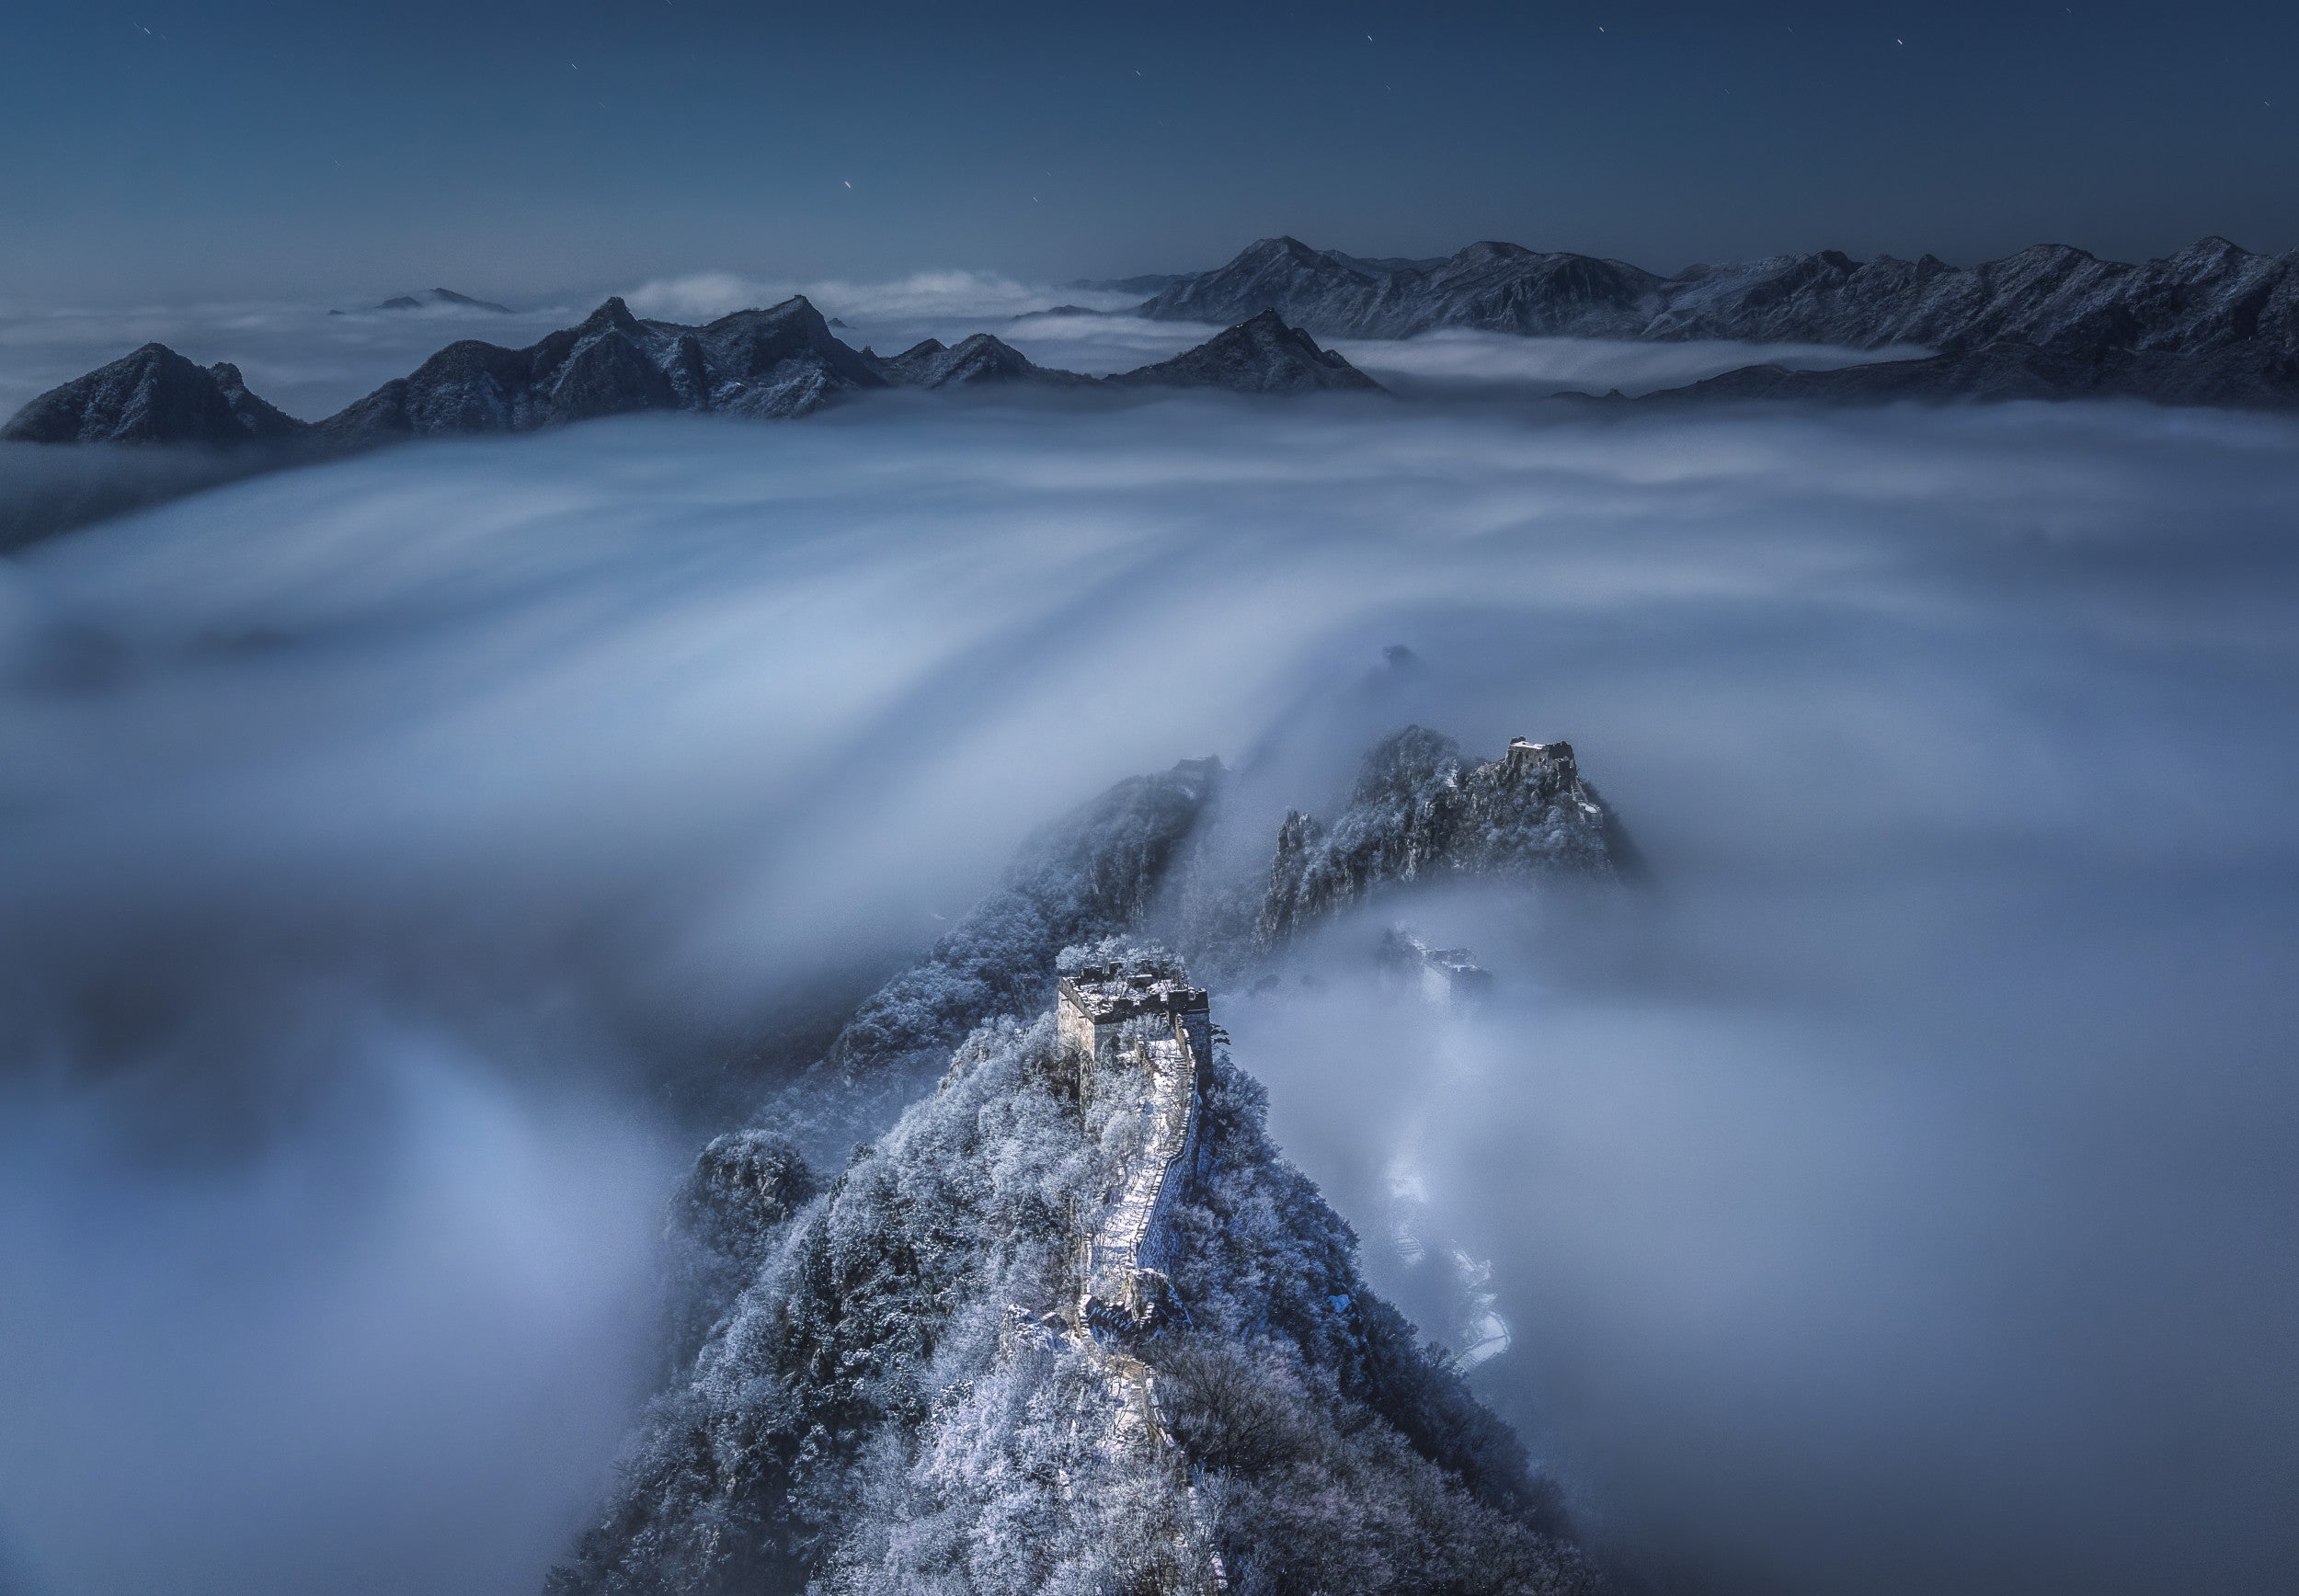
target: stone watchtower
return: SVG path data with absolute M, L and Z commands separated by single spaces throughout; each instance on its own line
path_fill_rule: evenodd
M 1064 1084 L 1081 1104 L 1092 1102 L 1096 1073 L 1126 1066 L 1126 1055 L 1135 1051 L 1127 1043 L 1161 1033 L 1185 1045 L 1192 1073 L 1192 1096 L 1204 1092 L 1212 1058 L 1213 1037 L 1207 992 L 1190 986 L 1182 974 L 1128 973 L 1120 965 L 1088 965 L 1059 979 L 1057 1010 L 1058 1034 Z
M 1573 749 L 1569 742 L 1535 743 L 1522 736 L 1512 738 L 1504 756 L 1509 776 L 1520 780 L 1527 779 L 1538 766 L 1550 766 L 1557 775 L 1559 786 L 1569 787 L 1577 780 L 1577 768 Z

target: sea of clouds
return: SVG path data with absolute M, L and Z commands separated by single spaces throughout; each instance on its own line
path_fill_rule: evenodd
M 1418 719 L 1491 756 L 1514 734 L 1568 738 L 1652 860 L 1652 886 L 1624 898 L 1438 899 L 1406 906 L 1434 938 L 1473 944 L 1501 984 L 1481 1017 L 1403 1011 L 1349 984 L 1340 927 L 1331 979 L 1219 1000 L 1284 1142 L 1367 1235 L 1368 1265 L 1445 1335 L 1444 1305 L 1390 1244 L 1401 1156 L 1422 1184 L 1420 1227 L 1483 1262 L 1513 1344 L 1474 1375 L 1567 1479 L 1589 1522 L 1687 1590 L 2270 1590 L 2287 1577 L 2299 1467 L 2290 1003 L 2293 957 L 2298 428 L 2284 420 L 2121 405 L 1659 416 L 1489 404 L 1164 399 L 1090 414 L 898 395 L 782 426 L 640 417 L 510 440 L 417 445 L 231 485 L 28 549 L 0 570 L 0 1562 L 14 1588 L 57 1592 L 528 1590 L 587 1511 L 649 1377 L 652 1241 L 663 1193 L 698 1138 L 743 1100 L 742 1041 L 860 988 L 966 909 L 1031 826 L 1124 775 L 1210 752 L 1287 773 L 1290 802 L 1331 807 L 1373 735 Z

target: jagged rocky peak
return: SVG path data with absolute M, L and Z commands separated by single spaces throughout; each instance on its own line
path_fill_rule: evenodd
M 303 427 L 248 392 L 236 367 L 223 363 L 205 370 L 163 344 L 150 342 L 132 353 L 34 398 L 0 430 L 0 440 L 52 443 L 197 444 L 224 446 L 287 439 Z
M 2172 265 L 2186 269 L 2217 270 L 2238 266 L 2257 257 L 2251 252 L 2222 235 L 2213 234 L 2205 236 L 2169 257 Z
M 282 440 L 305 432 L 307 425 L 289 416 L 250 392 L 237 365 L 220 361 L 207 370 L 246 438 L 257 441 Z
M 1307 333 L 1288 325 L 1273 310 L 1248 319 L 1181 355 L 1106 380 L 1114 384 L 1173 387 L 1218 387 L 1239 393 L 1295 394 L 1314 392 L 1387 392 L 1337 353 L 1321 348 Z
M 1288 235 L 1255 241 L 1222 268 L 1168 282 L 1138 308 L 1138 314 L 1154 319 L 1235 324 L 1264 311 L 1276 310 L 1297 323 L 1332 316 L 1339 304 L 1357 305 L 1381 279 L 1380 271 L 1332 252 L 1319 251 Z
M 888 381 L 875 362 L 837 340 L 818 310 L 801 295 L 771 308 L 739 311 L 700 327 L 639 318 L 620 297 L 611 297 L 575 327 L 558 330 L 523 349 L 508 349 L 474 339 L 450 345 L 417 368 L 319 424 L 325 434 L 349 439 L 521 431 L 600 416 L 658 410 L 697 411 L 781 419 L 809 413 L 848 393 L 886 387 Z
M 1389 885 L 1460 876 L 1527 877 L 1557 872 L 1615 877 L 1634 868 L 1634 854 L 1615 815 L 1582 777 L 1570 743 L 1514 740 L 1497 760 L 1471 764 L 1452 738 L 1413 725 L 1382 741 L 1367 755 L 1348 804 L 1330 825 L 1298 810 L 1288 814 L 1281 827 L 1256 929 L 1264 945 L 1281 943 L 1320 918 Z

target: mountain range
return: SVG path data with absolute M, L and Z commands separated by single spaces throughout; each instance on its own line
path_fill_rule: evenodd
M 517 432 L 601 416 L 663 410 L 780 419 L 806 415 L 848 393 L 908 386 L 937 390 L 995 384 L 1034 384 L 1058 389 L 1218 388 L 1239 393 L 1379 392 L 1378 384 L 1274 315 L 1256 315 L 1169 360 L 1104 379 L 1042 368 L 994 336 L 979 333 L 949 348 L 931 338 L 889 359 L 846 345 L 803 295 L 768 309 L 741 311 L 700 326 L 638 318 L 620 298 L 611 298 L 581 323 L 517 350 L 471 338 L 450 344 L 411 371 L 316 423 L 293 419 L 249 393 L 235 366 L 202 368 L 156 342 L 36 397 L 0 430 L 0 440 L 34 442 L 193 443 L 214 446 L 310 440 L 350 447 L 398 439 Z
M 904 386 L 935 390 L 1015 383 L 1073 391 L 1166 386 L 1268 393 L 1378 390 L 1377 383 L 1316 338 L 1396 339 L 1445 329 L 1645 341 L 1722 340 L 1827 345 L 1866 350 L 1922 346 L 1922 357 L 1818 371 L 1756 364 L 1641 400 L 1654 404 L 1793 399 L 1831 403 L 2134 397 L 2163 404 L 2284 408 L 2299 405 L 2299 253 L 2257 255 L 2217 236 L 2145 264 L 2111 262 L 2065 245 L 2041 245 L 1973 267 L 1825 251 L 1727 266 L 1695 265 L 1666 278 L 1618 260 L 1484 241 L 1439 258 L 1360 257 L 1282 237 L 1260 240 L 1213 271 L 1117 281 L 1156 288 L 1132 313 L 1146 319 L 1223 324 L 1225 332 L 1172 359 L 1103 379 L 1047 369 L 987 332 L 949 348 L 932 338 L 888 359 L 846 345 L 804 296 L 694 325 L 641 318 L 612 298 L 580 324 L 518 349 L 463 339 L 333 416 L 306 424 L 259 399 L 229 363 L 202 368 L 155 343 L 34 398 L 0 432 L 7 441 L 364 444 L 401 438 L 512 432 L 607 415 L 661 409 L 773 418 L 804 416 L 850 393 Z M 438 289 L 430 302 L 497 308 Z
M 1933 356 L 1837 370 L 1794 372 L 1761 366 L 1726 374 L 1669 395 L 1673 399 L 1803 398 L 1844 402 L 1893 399 L 2141 397 L 2160 403 L 2284 407 L 2299 403 L 2299 251 L 2269 256 L 2211 236 L 2170 256 L 2137 264 L 2107 261 L 2068 245 L 2044 245 L 1965 268 L 1935 258 L 1857 260 L 1833 250 L 1727 266 L 1695 265 L 1666 278 L 1618 260 L 1483 241 L 1435 260 L 1367 259 L 1281 237 L 1257 241 L 1221 268 L 1172 280 L 1136 309 L 1147 319 L 1230 323 L 1269 311 L 1319 338 L 1401 338 L 1442 329 L 1646 341 L 1719 340 L 1808 343 L 1861 349 L 1923 345 Z
M 1724 266 L 1696 265 L 1666 278 L 1618 260 L 1482 241 L 1441 260 L 1371 260 L 1281 237 L 1257 241 L 1220 268 L 1176 279 L 1142 302 L 1137 314 L 1151 319 L 1234 323 L 1267 310 L 1320 338 L 1400 338 L 1443 328 L 1641 340 L 1714 339 L 1822 344 L 1864 349 L 1915 344 L 1940 350 L 2013 341 L 2071 354 L 2110 350 L 2191 354 L 2257 345 L 2299 352 L 2299 252 L 2266 256 L 2213 236 L 2167 257 L 2135 265 L 2102 260 L 2080 249 L 2049 244 L 1965 268 L 1931 257 L 1857 261 L 1835 250 Z

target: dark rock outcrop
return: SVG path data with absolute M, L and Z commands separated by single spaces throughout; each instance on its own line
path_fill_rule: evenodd
M 1304 331 L 1290 325 L 1274 311 L 1255 315 L 1172 359 L 1104 379 L 1113 385 L 1189 388 L 1214 387 L 1244 393 L 1295 394 L 1315 392 L 1386 392 L 1338 354 L 1320 348 Z
M 951 348 L 931 337 L 884 362 L 901 382 L 928 390 L 1015 383 L 1035 383 L 1058 387 L 1090 386 L 1094 380 L 1074 373 L 1038 366 L 1020 352 L 989 334 L 975 334 Z
M 1471 765 L 1452 738 L 1413 725 L 1384 740 L 1367 755 L 1346 809 L 1329 826 L 1298 811 L 1288 814 L 1281 827 L 1256 932 L 1264 945 L 1275 945 L 1384 885 L 1472 875 L 1521 877 L 1558 872 L 1612 877 L 1635 869 L 1634 852 L 1612 811 L 1581 777 L 1570 744 L 1514 742 L 1499 760 Z
M 669 1206 L 667 1276 L 671 1317 L 669 1366 L 677 1368 L 689 1360 L 764 1260 L 763 1242 L 818 1191 L 818 1182 L 789 1140 L 752 1127 L 719 1135 L 705 1146 Z
M 163 345 L 153 342 L 115 361 L 38 396 L 23 407 L 0 432 L 0 440 L 34 442 L 233 445 L 285 440 L 303 432 L 305 427 L 249 393 L 236 367 L 225 363 L 204 369 Z
M 284 440 L 300 435 L 307 429 L 307 424 L 291 416 L 248 391 L 238 367 L 229 362 L 219 362 L 207 370 L 245 435 L 257 441 Z

